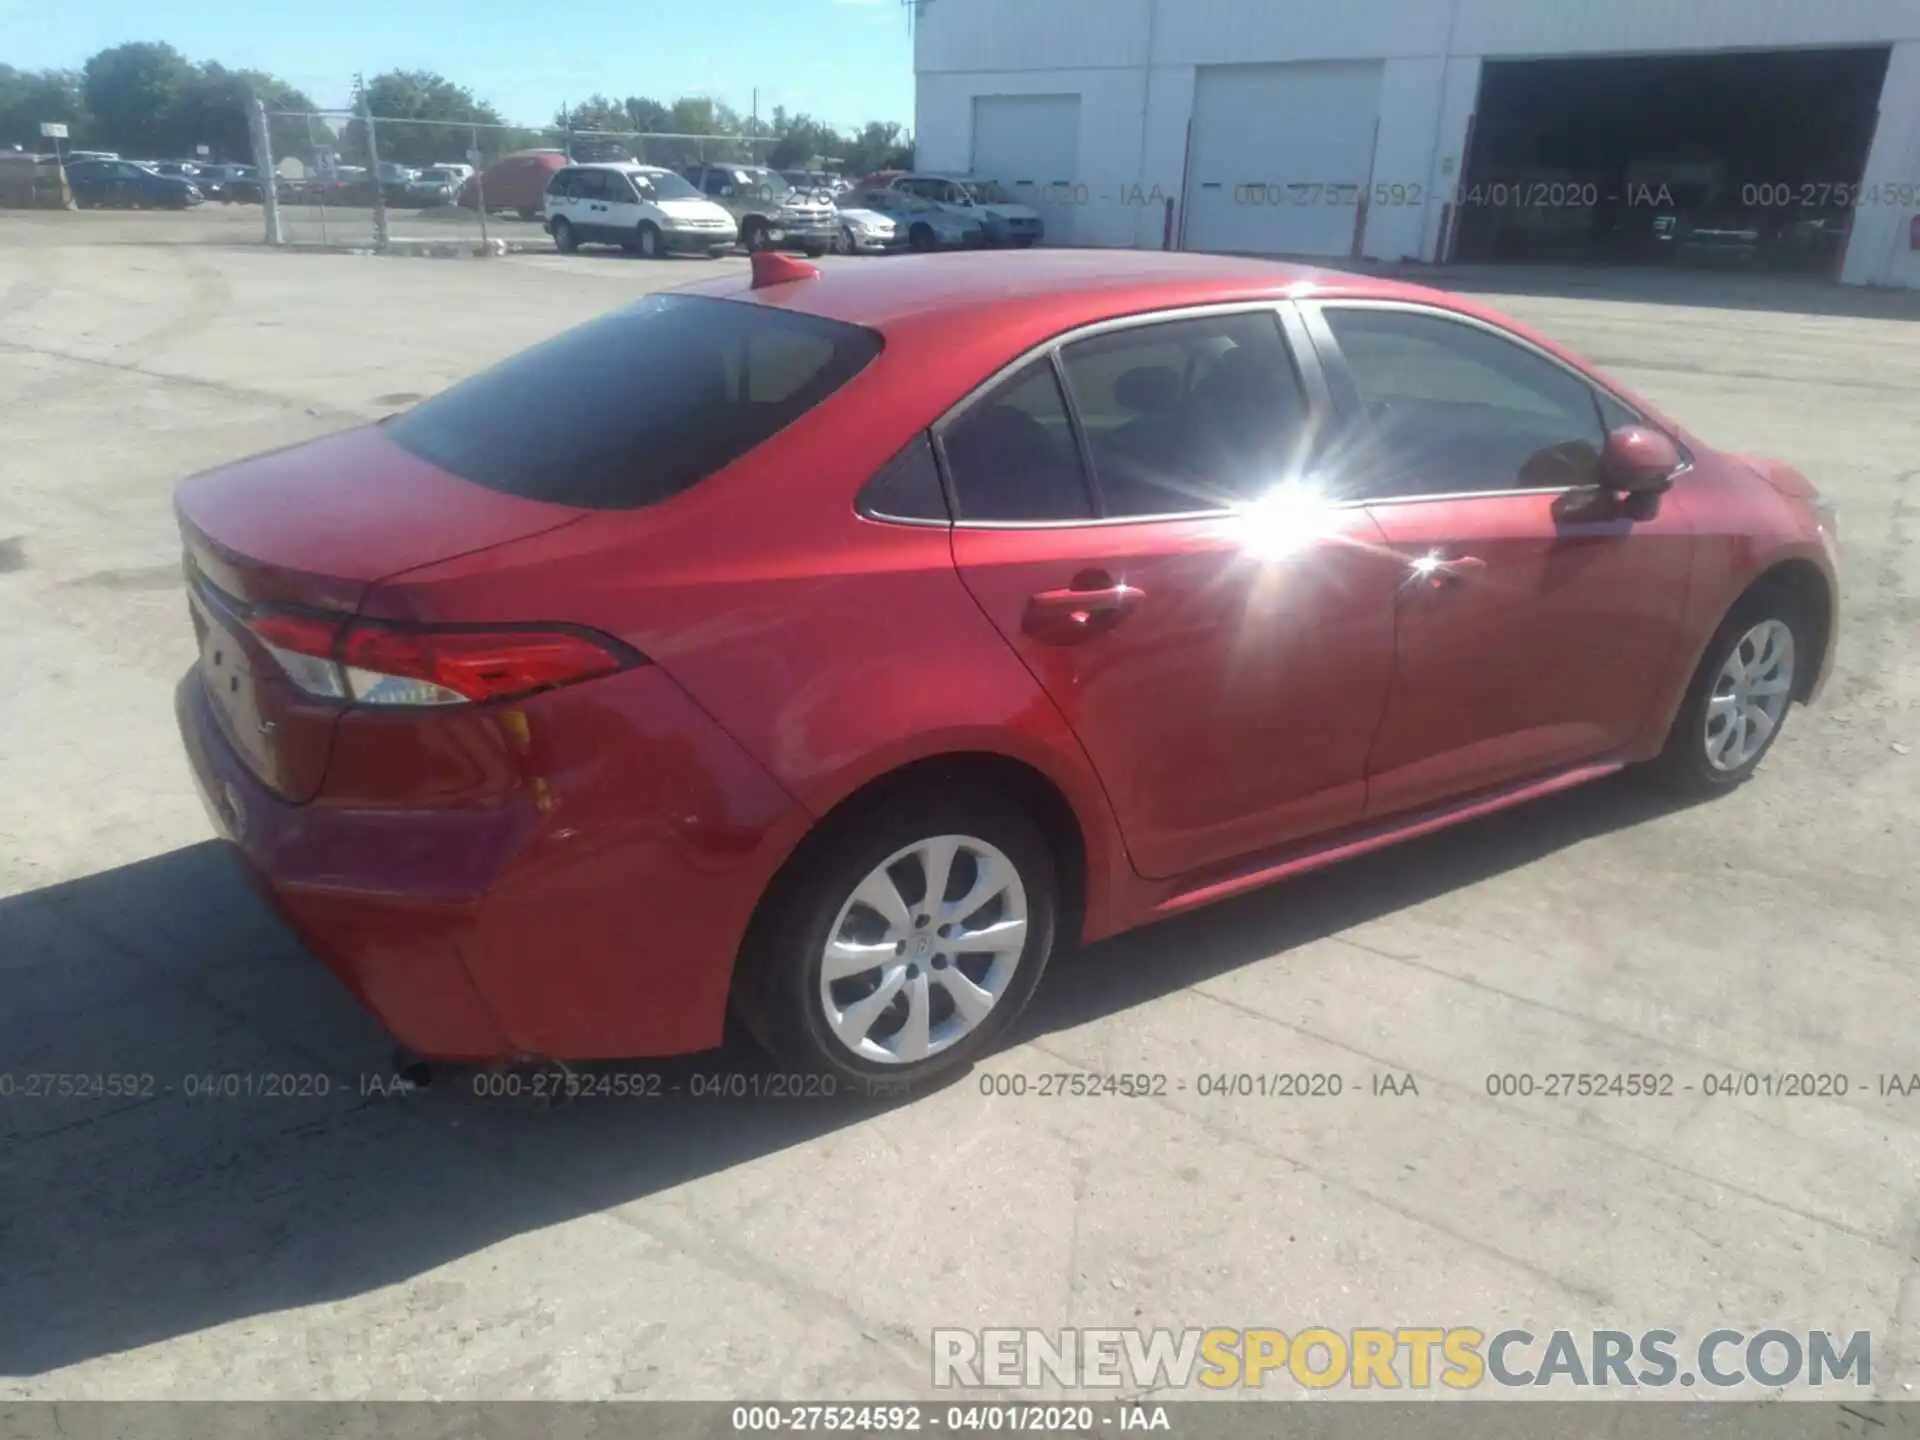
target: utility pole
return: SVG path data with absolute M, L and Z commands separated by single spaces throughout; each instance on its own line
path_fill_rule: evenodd
M 356 71 L 355 82 L 359 113 L 365 132 L 373 200 L 374 243 L 376 251 L 384 254 L 389 248 L 389 225 L 380 165 L 374 119 L 371 112 L 369 99 L 362 75 Z
M 248 107 L 249 125 L 256 174 L 260 183 L 267 242 L 273 245 L 285 244 L 285 238 L 278 200 L 277 173 L 271 147 L 270 125 L 264 102 L 256 95 Z

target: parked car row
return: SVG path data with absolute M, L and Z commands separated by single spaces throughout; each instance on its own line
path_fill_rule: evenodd
M 530 219 L 537 214 L 563 253 L 585 244 L 614 244 L 647 256 L 702 252 L 717 256 L 739 246 L 750 252 L 772 249 L 798 250 L 811 256 L 945 250 L 1033 245 L 1045 232 L 1033 210 L 1006 201 L 984 182 L 888 171 L 836 193 L 824 180 L 810 189 L 793 184 L 790 174 L 751 164 L 702 162 L 680 171 L 628 161 L 567 162 L 557 150 L 509 157 L 465 185 L 458 203 L 477 209 L 483 190 L 487 209 L 512 210 Z
M 349 206 L 372 206 L 378 198 L 393 208 L 424 209 L 450 205 L 473 170 L 469 165 L 442 164 L 418 169 L 393 162 L 380 162 L 377 175 L 363 166 L 341 165 L 299 181 L 286 182 L 281 197 L 301 203 Z
M 149 164 L 119 159 L 89 159 L 72 161 L 65 166 L 67 181 L 76 205 L 82 208 L 152 208 L 185 209 L 201 204 L 208 197 L 194 180 L 178 174 L 166 174 Z

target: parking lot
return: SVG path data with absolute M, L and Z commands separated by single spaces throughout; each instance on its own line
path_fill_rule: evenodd
M 618 253 L 444 261 L 266 251 L 255 209 L 198 215 L 0 215 L 0 1063 L 16 1087 L 0 1100 L 0 1395 L 15 1398 L 896 1398 L 931 1394 L 930 1331 L 950 1326 L 1435 1326 L 1872 1331 L 1874 1395 L 1909 1399 L 1920 1376 L 1920 1095 L 1882 1095 L 1879 1077 L 1920 1073 L 1920 334 L 1912 300 L 1740 277 L 1465 275 L 1493 303 L 1565 340 L 1719 445 L 1787 458 L 1838 501 L 1847 588 L 1837 672 L 1819 709 L 1798 711 L 1755 781 L 1727 799 L 1678 811 L 1609 781 L 1057 959 L 1013 1045 L 948 1087 L 901 1104 L 692 1097 L 699 1076 L 754 1069 L 743 1048 L 674 1065 L 682 1096 L 548 1108 L 455 1085 L 387 1095 L 388 1043 L 255 899 L 211 836 L 173 731 L 172 686 L 193 659 L 169 490 L 184 473 L 375 418 L 646 289 L 746 265 L 745 260 L 644 262 Z M 1494 1096 L 1488 1077 L 1575 1071 L 1673 1074 L 1668 1098 Z M 1343 1093 L 1307 1100 L 1202 1093 L 1202 1076 L 1335 1072 Z M 1040 1096 L 1039 1075 L 1078 1072 L 1168 1075 L 1163 1097 Z M 1841 1097 L 1706 1094 L 1706 1076 L 1844 1075 Z M 21 1076 L 152 1075 L 133 1098 L 30 1098 Z M 224 1074 L 322 1076 L 295 1096 L 199 1093 Z M 1277 1373 L 1265 1393 L 1306 1393 Z

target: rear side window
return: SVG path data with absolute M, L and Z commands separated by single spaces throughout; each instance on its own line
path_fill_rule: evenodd
M 487 488 L 531 499 L 592 508 L 632 509 L 664 500 L 747 453 L 839 389 L 878 355 L 882 341 L 870 330 L 756 304 L 686 295 L 654 295 L 551 339 L 396 416 L 383 427 L 396 444 L 445 470 Z
M 964 411 L 940 438 L 962 521 L 1054 521 L 1088 519 L 1092 514 L 1090 491 L 1054 368 L 1044 357 L 1026 365 Z

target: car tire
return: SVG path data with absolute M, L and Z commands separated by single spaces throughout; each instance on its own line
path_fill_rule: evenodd
M 645 259 L 663 259 L 664 253 L 661 233 L 657 226 L 650 222 L 642 221 L 634 236 L 633 249 Z
M 810 244 L 803 247 L 804 254 L 809 258 L 817 259 L 825 255 L 830 247 L 819 244 Z
M 835 237 L 832 246 L 833 253 L 844 256 L 852 254 L 856 251 L 850 227 L 843 226 Z
M 1038 236 L 1025 236 L 1019 237 L 1012 242 L 1016 248 L 1024 249 L 1031 248 L 1036 244 Z
M 524 221 L 532 221 L 538 217 L 538 207 L 528 206 L 521 206 L 516 209 L 517 216 Z
M 550 231 L 557 251 L 564 254 L 576 253 L 578 242 L 570 222 L 563 217 L 554 220 Z
M 710 246 L 707 252 L 710 258 L 717 260 L 727 257 L 733 253 L 735 246 L 731 244 Z
M 740 228 L 740 246 L 750 254 L 769 248 L 768 230 L 764 222 L 750 218 Z
M 1706 647 L 1659 756 L 1644 767 L 1645 776 L 1678 795 L 1699 798 L 1725 793 L 1745 783 L 1777 740 L 1794 699 L 1803 689 L 1801 668 L 1813 658 L 1812 637 L 1803 611 L 1789 592 L 1779 586 L 1761 586 L 1736 603 Z
M 1053 852 L 1038 825 L 1023 808 L 994 794 L 955 786 L 892 792 L 883 804 L 864 806 L 806 845 L 776 883 L 743 949 L 733 1002 L 743 1025 L 780 1063 L 854 1086 L 929 1080 L 964 1066 L 988 1051 L 1025 1007 L 1053 951 L 1059 889 Z M 928 875 L 947 856 L 946 921 L 926 901 Z M 964 946 L 969 935 L 997 941 L 990 950 L 947 952 L 943 942 Z M 843 973 L 830 980 L 824 975 L 830 946 L 837 946 Z M 993 877 L 1002 882 L 984 901 L 970 901 Z M 871 951 L 875 963 L 862 967 L 861 951 Z M 872 1008 L 883 988 L 892 997 Z
M 938 249 L 938 241 L 932 228 L 925 224 L 917 224 L 909 230 L 909 247 L 917 253 L 932 253 Z

